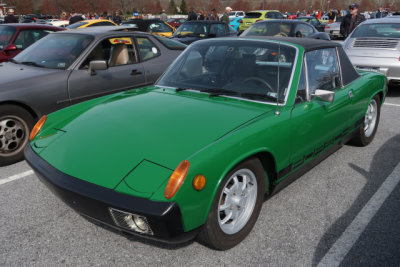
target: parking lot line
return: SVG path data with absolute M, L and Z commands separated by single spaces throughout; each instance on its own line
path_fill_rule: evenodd
M 400 104 L 386 103 L 384 103 L 384 105 L 395 106 L 400 107 Z
M 356 217 L 322 259 L 316 267 L 329 266 L 339 266 L 342 261 L 347 254 L 361 235 L 371 220 L 400 181 L 400 165 L 399 163 L 393 171 L 379 188 L 377 191 L 358 214 Z
M 33 170 L 28 170 L 30 171 L 26 171 L 22 173 L 18 174 L 2 179 L 0 179 L 0 185 L 2 185 L 9 182 L 20 179 L 21 178 L 31 175 L 34 173 Z

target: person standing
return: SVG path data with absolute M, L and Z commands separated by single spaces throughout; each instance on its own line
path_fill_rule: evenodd
M 345 38 L 360 24 L 364 21 L 365 21 L 365 17 L 358 12 L 359 5 L 355 3 L 349 6 L 350 12 L 350 13 L 343 17 L 343 19 L 340 26 L 340 32 Z
M 336 21 L 336 13 L 331 9 L 328 14 L 329 23 L 332 23 Z
M 194 8 L 192 7 L 191 6 L 190 11 L 188 15 L 188 21 L 192 21 L 197 20 L 197 15 L 194 11 Z
M 165 22 L 167 21 L 168 17 L 166 13 L 165 14 L 165 10 L 162 10 L 162 14 L 160 15 L 160 19 Z
M 84 20 L 84 19 L 81 15 L 77 14 L 73 9 L 71 17 L 69 20 L 69 25 L 71 25 L 77 22 Z
M 14 15 L 14 11 L 13 9 L 9 9 L 8 11 L 8 15 L 4 18 L 4 23 L 18 23 L 18 18 Z
M 121 15 L 120 17 L 118 10 L 117 12 L 116 10 L 115 15 L 113 19 L 113 22 L 117 24 L 118 25 L 120 25 L 122 21 Z
M 383 9 L 382 7 L 379 7 L 377 12 L 376 13 L 375 18 L 382 18 L 383 16 L 383 11 L 382 13 Z
M 215 8 L 214 7 L 211 11 L 210 20 L 219 21 L 218 13 L 217 12 Z
M 228 6 L 228 7 L 225 8 L 225 11 L 222 16 L 220 20 L 223 22 L 224 22 L 229 25 L 230 21 L 229 18 L 229 14 L 232 10 L 232 8 Z

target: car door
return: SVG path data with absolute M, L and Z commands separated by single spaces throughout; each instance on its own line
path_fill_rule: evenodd
M 68 81 L 68 86 L 70 97 L 73 102 L 79 102 L 94 97 L 145 85 L 145 75 L 143 66 L 139 61 L 138 54 L 131 37 L 120 36 L 108 37 L 103 39 L 96 44 L 80 66 L 73 70 Z M 108 68 L 104 70 L 89 71 L 89 62 L 96 60 L 101 60 L 107 62 Z
M 297 93 L 295 105 L 293 107 L 291 120 L 292 132 L 292 153 L 291 162 L 294 169 L 298 167 L 311 158 L 318 155 L 333 144 L 338 142 L 349 130 L 351 119 L 351 100 L 348 93 L 349 88 L 341 86 L 340 69 L 338 66 L 337 53 L 335 48 L 326 48 L 308 52 L 306 53 L 301 76 Z M 333 102 L 327 102 L 313 96 L 317 88 L 334 92 L 334 98 Z
M 170 63 L 162 60 L 161 55 L 161 50 L 151 39 L 155 37 L 143 36 L 136 36 L 135 38 L 137 45 L 140 58 L 141 61 L 145 70 L 145 75 L 146 81 L 145 79 L 146 84 L 153 84 L 165 70 L 166 70 Z

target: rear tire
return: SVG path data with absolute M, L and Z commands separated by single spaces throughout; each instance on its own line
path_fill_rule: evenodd
M 199 241 L 214 249 L 221 250 L 226 250 L 235 246 L 243 240 L 249 234 L 258 218 L 263 202 L 265 190 L 265 173 L 261 163 L 257 158 L 252 158 L 239 164 L 229 172 L 220 184 L 205 224 L 198 236 Z
M 24 159 L 23 150 L 27 143 L 29 138 L 29 134 L 34 125 L 34 118 L 24 109 L 18 106 L 12 105 L 1 105 L 0 108 L 0 166 L 4 166 L 12 164 L 20 161 Z
M 371 100 L 368 106 L 364 121 L 363 122 L 357 131 L 356 134 L 352 140 L 356 145 L 361 146 L 365 146 L 372 142 L 377 130 L 380 118 L 380 99 L 378 95 L 375 95 Z

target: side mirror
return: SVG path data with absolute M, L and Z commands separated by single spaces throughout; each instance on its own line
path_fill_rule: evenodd
M 108 65 L 106 61 L 104 60 L 94 60 L 89 62 L 89 67 L 88 71 L 90 75 L 94 75 L 96 74 L 96 70 L 104 70 L 108 69 Z
M 216 34 L 212 33 L 208 34 L 208 37 L 211 38 L 215 38 L 216 36 Z
M 5 46 L 3 50 L 7 53 L 7 52 L 16 51 L 18 49 L 16 45 L 12 44 L 7 44 L 9 45 Z
M 335 93 L 331 91 L 325 90 L 317 89 L 314 94 L 311 95 L 314 97 L 316 97 L 321 100 L 326 102 L 330 102 L 330 103 L 334 101 L 334 99 Z

